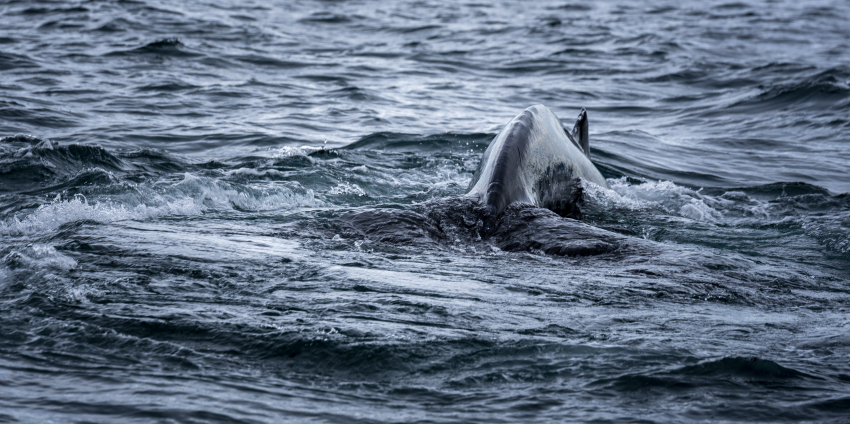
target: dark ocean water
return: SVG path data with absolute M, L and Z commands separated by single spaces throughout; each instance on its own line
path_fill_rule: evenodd
M 496 2 L 406 1 L 186 2 L 106 1 L 1 1 L 0 14 L 0 422 L 482 422 L 850 422 L 850 4 L 844 1 Z M 529 246 L 509 252 L 471 235 L 456 196 L 463 194 L 484 149 L 503 125 L 529 105 L 544 103 L 569 127 L 581 107 L 588 108 L 593 159 L 612 189 L 586 185 L 583 223 L 623 236 L 622 248 L 599 256 L 560 257 Z M 563 219 L 527 209 L 556 226 Z

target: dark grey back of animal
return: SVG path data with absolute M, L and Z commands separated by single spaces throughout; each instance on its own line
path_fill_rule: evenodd
M 551 210 L 562 216 L 577 216 L 579 212 L 577 205 L 581 197 L 580 178 L 606 188 L 606 181 L 589 159 L 589 138 L 586 112 L 582 110 L 572 132 L 568 133 L 554 114 L 543 105 L 535 105 L 528 108 L 510 122 L 496 137 L 487 148 L 469 186 L 467 196 L 476 197 L 487 209 L 482 234 L 493 232 L 495 222 L 507 206 L 515 202 L 523 202 Z

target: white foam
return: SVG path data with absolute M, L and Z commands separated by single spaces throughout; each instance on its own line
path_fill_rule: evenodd
M 702 195 L 699 190 L 695 191 L 686 187 L 679 186 L 669 181 L 646 181 L 639 184 L 630 184 L 624 176 L 623 178 L 607 180 L 611 189 L 606 189 L 590 182 L 582 181 L 582 186 L 588 200 L 592 207 L 604 209 L 622 209 L 632 211 L 657 209 L 669 214 L 699 221 L 716 222 L 722 218 L 722 213 L 707 203 L 718 203 L 714 197 Z
M 251 168 L 241 168 L 227 171 L 225 174 L 229 176 L 234 175 L 247 175 L 263 177 L 268 176 L 275 176 L 282 177 L 286 175 L 282 172 L 274 169 L 259 170 Z
M 593 207 L 604 209 L 622 209 L 634 211 L 649 208 L 650 204 L 632 195 L 624 195 L 612 189 L 607 189 L 586 180 L 582 180 L 582 188 L 585 196 L 585 200 Z M 609 180 L 609 186 L 614 187 L 618 180 Z
M 0 234 L 10 234 L 14 235 L 29 234 L 58 227 L 63 224 L 81 220 L 91 220 L 101 222 L 109 222 L 135 218 L 134 213 L 123 205 L 104 202 L 98 202 L 90 205 L 85 197 L 78 195 L 68 200 L 62 200 L 61 195 L 57 196 L 50 204 L 41 205 L 38 209 L 21 220 L 17 215 L 4 222 L 0 223 Z
M 57 228 L 65 223 L 86 220 L 105 223 L 126 220 L 141 220 L 170 215 L 199 215 L 212 210 L 223 211 L 243 210 L 264 211 L 287 209 L 294 207 L 315 207 L 323 205 L 311 190 L 303 189 L 298 183 L 292 182 L 256 187 L 238 186 L 210 178 L 197 176 L 186 173 L 181 181 L 170 183 L 160 182 L 153 185 L 127 185 L 128 191 L 111 197 L 90 202 L 86 197 L 79 195 L 66 199 L 59 195 L 50 203 L 41 206 L 24 217 L 14 216 L 0 223 L 0 234 L 20 235 L 36 233 Z
M 357 184 L 353 184 L 348 182 L 342 182 L 344 183 L 339 183 L 336 187 L 332 188 L 328 193 L 333 195 L 337 195 L 350 194 L 360 196 L 367 196 L 367 193 L 361 188 Z
M 273 158 L 283 158 L 295 156 L 303 156 L 307 157 L 311 153 L 322 149 L 320 148 L 309 146 L 302 146 L 298 147 L 290 146 L 284 146 L 277 148 L 270 148 L 269 151 Z
M 691 199 L 691 203 L 685 205 L 680 208 L 678 214 L 690 219 L 700 221 L 716 221 L 715 215 L 719 213 L 706 205 L 703 202 Z
M 0 262 L 0 282 L 16 280 L 25 282 L 29 285 L 40 285 L 42 291 L 53 298 L 60 298 L 64 301 L 77 302 L 88 302 L 89 295 L 100 292 L 87 284 L 77 285 L 60 276 L 67 275 L 68 271 L 75 268 L 79 265 L 73 258 L 66 256 L 49 245 L 34 243 L 10 252 Z M 22 270 L 26 270 L 20 275 L 21 279 L 14 278 L 14 274 L 19 274 Z
M 265 211 L 287 209 L 294 207 L 311 207 L 322 206 L 322 202 L 316 199 L 312 190 L 305 189 L 296 182 L 274 183 L 266 183 L 262 185 L 248 186 L 234 184 L 208 177 L 200 177 L 185 172 L 182 180 L 175 183 L 167 183 L 161 182 L 152 186 L 135 186 L 136 191 L 119 196 L 124 204 L 140 203 L 148 208 L 166 208 L 168 214 L 187 215 L 194 215 L 212 211 L 231 211 L 236 210 Z
M 445 163 L 445 159 L 432 159 L 433 164 L 402 173 L 390 173 L 379 169 L 371 168 L 371 175 L 361 177 L 364 181 L 371 185 L 379 187 L 396 187 L 398 192 L 421 191 L 423 186 L 428 187 L 427 192 L 434 196 L 443 196 L 457 193 L 459 187 L 464 188 L 468 186 L 470 179 L 469 173 L 463 172 L 454 163 Z
M 41 268 L 54 269 L 66 271 L 76 268 L 77 262 L 73 259 L 58 252 L 53 246 L 41 244 L 31 244 L 19 251 L 12 251 L 3 258 L 3 263 L 15 262 L 19 265 L 23 265 L 29 268 Z

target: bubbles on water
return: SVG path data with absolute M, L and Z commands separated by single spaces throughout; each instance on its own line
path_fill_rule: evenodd
M 715 221 L 711 218 L 710 213 L 715 211 L 709 209 L 704 203 L 698 202 L 692 202 L 692 203 L 685 205 L 679 210 L 679 214 L 683 216 L 694 220 L 701 221 L 709 221 L 707 220 Z
M 283 172 L 273 169 L 263 169 L 259 170 L 254 168 L 249 168 L 243 167 L 234 170 L 230 170 L 226 171 L 225 175 L 230 176 L 236 176 L 234 175 L 243 176 L 260 177 L 262 178 L 273 177 L 282 178 L 286 176 Z
M 56 228 L 65 223 L 84 220 L 90 220 L 100 222 L 110 222 L 137 218 L 137 214 L 123 205 L 109 202 L 97 202 L 91 205 L 83 195 L 77 195 L 64 201 L 61 195 L 57 195 L 51 203 L 42 205 L 32 213 L 21 219 L 16 215 L 0 224 L 0 234 L 18 235 L 35 233 Z
M 321 150 L 321 148 L 308 146 L 284 146 L 282 147 L 274 148 L 270 148 L 269 152 L 272 158 L 278 159 L 291 157 L 296 156 L 307 156 L 311 153 Z
M 585 196 L 584 211 L 592 215 L 598 223 L 631 234 L 658 241 L 667 240 L 688 244 L 697 243 L 752 251 L 752 234 L 760 234 L 760 248 L 781 251 L 780 255 L 806 255 L 807 249 L 816 249 L 829 256 L 846 256 L 850 251 L 850 211 L 846 195 L 833 195 L 821 188 L 800 183 L 778 183 L 725 191 L 693 189 L 665 181 L 642 181 L 624 178 L 608 180 L 611 189 L 605 189 L 583 181 Z M 675 234 L 670 232 L 671 224 L 677 228 Z M 782 249 L 797 249 L 793 254 Z M 706 225 L 711 227 L 711 232 L 706 233 Z
M 329 190 L 328 194 L 335 195 L 346 195 L 367 196 L 366 192 L 356 184 L 348 182 L 343 182 Z
M 607 189 L 586 181 L 582 181 L 582 186 L 590 207 L 599 210 L 617 209 L 626 211 L 659 210 L 671 215 L 682 217 L 694 220 L 716 223 L 722 218 L 722 214 L 717 210 L 706 204 L 707 197 L 697 191 L 677 185 L 669 181 L 647 181 L 631 185 L 626 177 L 607 181 L 612 189 Z
M 49 298 L 67 302 L 79 303 L 88 301 L 88 295 L 97 291 L 87 284 L 77 285 L 67 279 L 68 273 L 78 267 L 77 261 L 59 251 L 53 246 L 41 243 L 30 243 L 23 247 L 12 248 L 0 261 L 0 288 L 4 287 L 6 282 L 16 281 L 18 290 L 25 288 L 39 292 L 45 295 Z
M 321 206 L 325 204 L 316 198 L 312 190 L 303 188 L 296 182 L 262 186 L 246 186 L 227 183 L 218 179 L 185 173 L 182 180 L 172 183 L 161 181 L 150 184 L 122 184 L 122 191 L 116 194 L 101 195 L 94 201 L 79 193 L 66 199 L 60 193 L 50 202 L 21 217 L 17 214 L 0 223 L 0 234 L 17 235 L 30 234 L 54 229 L 68 222 L 87 220 L 105 223 L 126 220 L 140 220 L 173 215 L 192 216 L 214 211 L 269 211 L 305 207 Z M 356 193 L 359 188 L 352 186 L 351 191 Z
M 584 199 L 589 207 L 597 209 L 621 209 L 634 211 L 645 209 L 650 206 L 647 202 L 632 196 L 625 196 L 612 189 L 607 189 L 586 180 L 582 180 L 582 187 L 584 194 Z M 621 180 L 609 180 L 609 186 L 613 187 Z
M 30 244 L 20 250 L 13 250 L 2 259 L 5 265 L 13 269 L 22 267 L 31 268 L 54 269 L 54 270 L 67 271 L 77 267 L 77 262 L 73 259 L 62 254 L 56 250 L 53 246 L 38 243 Z
M 234 210 L 251 211 L 267 211 L 285 209 L 296 207 L 314 207 L 323 204 L 316 199 L 312 190 L 305 189 L 296 182 L 289 182 L 284 184 L 264 185 L 243 185 L 231 184 L 215 178 L 200 176 L 185 172 L 183 179 L 177 183 L 169 186 L 153 186 L 148 195 L 155 204 L 160 202 L 168 204 L 181 199 L 191 199 L 195 206 L 194 211 L 199 213 L 212 210 L 219 211 L 230 211 Z

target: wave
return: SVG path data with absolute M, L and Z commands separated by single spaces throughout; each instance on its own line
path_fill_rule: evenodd
M 310 63 L 283 60 L 270 56 L 266 56 L 255 54 L 251 54 L 249 55 L 245 55 L 227 56 L 230 58 L 246 63 L 254 65 L 282 69 L 295 69 L 308 67 L 314 65 Z
M 183 172 L 194 168 L 189 162 L 177 156 L 161 150 L 144 148 L 136 150 L 118 152 L 117 156 L 125 162 L 130 164 L 134 170 L 152 173 L 170 173 Z M 212 166 L 211 163 L 199 166 L 208 169 Z
M 367 193 L 361 188 L 357 184 L 353 184 L 348 182 L 344 182 L 339 184 L 335 187 L 330 190 L 328 194 L 337 195 L 348 195 L 363 196 L 367 196 Z
M 357 102 L 371 102 L 376 103 L 389 102 L 389 100 L 373 91 L 352 86 L 330 91 L 326 94 L 330 97 L 351 100 Z
M 75 178 L 80 178 L 80 174 L 92 169 L 98 169 L 106 171 L 124 171 L 129 167 L 124 161 L 101 147 L 75 144 L 67 145 L 60 145 L 48 139 L 42 139 L 28 135 L 17 135 L 0 139 L 0 192 L 27 192 L 35 190 L 42 190 L 49 185 Z
M 22 68 L 26 69 L 29 68 L 39 68 L 40 66 L 36 62 L 26 55 L 10 53 L 0 52 L 0 71 L 5 71 Z
M 331 24 L 344 24 L 353 22 L 355 20 L 360 20 L 364 17 L 357 15 L 349 16 L 347 15 L 335 14 L 327 12 L 316 12 L 307 17 L 300 19 L 299 22 L 308 23 Z
M 791 386 L 800 386 L 809 382 L 822 381 L 822 378 L 779 365 L 775 362 L 755 357 L 729 357 L 693 365 L 689 365 L 672 371 L 647 374 L 628 374 L 611 379 L 598 380 L 592 384 L 621 392 L 631 393 L 645 391 L 649 389 L 679 391 L 732 384 L 737 385 L 768 385 L 772 387 Z
M 837 67 L 829 69 L 795 82 L 759 86 L 760 92 L 756 95 L 732 105 L 732 108 L 742 108 L 752 112 L 765 112 L 792 106 L 801 107 L 808 109 L 843 111 L 850 108 L 850 68 L 844 67 Z
M 699 221 L 717 222 L 721 217 L 721 213 L 705 203 L 706 198 L 697 190 L 677 185 L 669 181 L 647 181 L 633 184 L 633 180 L 626 177 L 607 181 L 611 189 L 606 189 L 591 183 L 583 181 L 582 185 L 589 211 L 605 211 L 620 210 L 626 212 L 656 210 L 666 214 L 675 215 Z
M 815 238 L 819 244 L 825 247 L 830 251 L 846 258 L 850 259 L 850 213 L 847 213 L 842 216 L 826 216 L 815 219 L 805 223 L 802 226 L 808 236 Z
M 191 199 L 200 211 L 249 211 L 258 212 L 288 209 L 295 207 L 316 207 L 323 206 L 324 202 L 316 198 L 315 193 L 296 182 L 266 186 L 257 186 L 233 184 L 211 177 L 198 176 L 190 173 L 185 173 L 182 180 L 172 185 L 162 188 L 154 186 L 141 191 L 142 197 L 149 203 L 157 204 L 162 203 L 168 204 L 173 199 Z
M 30 244 L 18 251 L 13 251 L 7 254 L 2 260 L 5 265 L 13 270 L 23 267 L 34 269 L 55 269 L 67 271 L 76 267 L 77 263 L 75 260 L 58 252 L 53 246 L 37 243 Z
M 742 379 L 753 381 L 784 380 L 795 379 L 820 379 L 820 378 L 789 368 L 784 367 L 772 361 L 753 357 L 729 357 L 684 367 L 669 373 L 673 375 L 729 378 Z
M 426 135 L 386 132 L 380 132 L 368 135 L 348 145 L 341 148 L 341 150 L 379 150 L 401 152 L 429 153 L 434 152 L 483 152 L 495 136 L 495 134 L 483 133 L 450 133 Z
M 126 220 L 141 220 L 175 215 L 188 216 L 212 212 L 258 212 L 305 207 L 317 207 L 326 205 L 313 192 L 294 182 L 266 187 L 227 183 L 217 178 L 206 177 L 185 173 L 181 181 L 170 183 L 155 182 L 151 184 L 117 183 L 110 189 L 92 190 L 98 198 L 91 201 L 82 193 L 66 198 L 60 193 L 49 203 L 43 204 L 33 211 L 24 211 L 0 222 L 0 234 L 17 235 L 40 233 L 53 230 L 69 222 L 86 221 L 105 223 Z
M 37 128 L 57 128 L 65 130 L 71 127 L 75 127 L 80 125 L 80 119 L 86 117 L 78 111 L 62 110 L 57 110 L 56 108 L 36 107 L 29 107 L 14 101 L 4 101 L 0 100 L 0 118 L 10 122 L 23 124 Z M 39 83 L 51 83 L 49 79 L 39 79 Z
M 627 211 L 656 210 L 701 221 L 733 223 L 737 218 L 751 218 L 769 220 L 774 218 L 781 219 L 795 213 L 820 212 L 832 212 L 840 214 L 850 210 L 850 194 L 836 195 L 821 187 L 803 182 L 781 182 L 749 187 L 696 189 L 661 180 L 655 181 L 621 177 L 607 180 L 611 189 L 605 189 L 591 183 L 582 182 L 589 208 L 593 210 L 620 210 Z
M 108 174 L 108 181 L 115 182 L 115 176 L 137 179 L 170 173 L 177 173 L 204 167 L 206 165 L 194 165 L 177 156 L 156 149 L 145 149 L 113 152 L 97 145 L 77 144 L 60 144 L 49 139 L 28 135 L 20 134 L 0 139 L 0 192 L 5 191 L 34 194 L 65 189 L 107 183 L 103 175 Z
M 808 407 L 820 411 L 844 414 L 845 418 L 850 411 L 850 396 L 846 396 L 820 401 L 816 401 L 809 404 Z
M 196 89 L 201 87 L 190 84 L 185 83 L 179 80 L 174 80 L 168 82 L 144 85 L 135 89 L 140 92 L 178 92 L 188 90 Z
M 130 50 L 120 50 L 107 53 L 105 56 L 136 56 L 153 55 L 165 57 L 182 58 L 198 57 L 203 55 L 190 50 L 177 38 L 164 38 Z
M 20 219 L 16 215 L 4 222 L 0 222 L 0 234 L 13 235 L 21 235 L 38 233 L 55 229 L 70 222 L 87 221 L 102 223 L 134 219 L 142 219 L 161 216 L 167 214 L 196 215 L 201 212 L 196 203 L 189 199 L 181 199 L 174 202 L 167 202 L 163 207 L 149 207 L 145 205 L 141 205 L 131 208 L 123 204 L 106 201 L 101 201 L 90 204 L 84 195 L 76 195 L 70 199 L 65 200 L 58 194 L 53 202 L 40 206 L 33 212 Z
M 622 177 L 608 180 L 610 189 L 605 189 L 591 183 L 583 182 L 585 197 L 582 209 L 588 220 L 610 230 L 647 237 L 658 228 L 668 228 L 672 224 L 680 228 L 675 236 L 665 236 L 687 243 L 695 243 L 694 237 L 704 238 L 707 244 L 717 243 L 730 247 L 739 236 L 733 232 L 721 235 L 733 228 L 763 231 L 767 229 L 780 230 L 799 244 L 799 237 L 793 234 L 804 234 L 831 255 L 850 257 L 850 193 L 836 195 L 821 187 L 801 182 L 777 183 L 750 187 L 730 188 L 695 189 L 678 185 L 669 181 L 648 181 Z M 701 235 L 707 226 L 711 228 L 713 236 Z M 744 249 L 750 249 L 745 237 L 740 240 Z M 782 237 L 779 233 L 768 237 Z
M 74 7 L 55 7 L 51 8 L 41 7 L 31 7 L 18 12 L 23 15 L 33 15 L 56 14 L 65 14 L 88 13 L 90 12 L 90 9 L 80 6 Z
M 93 31 L 109 33 L 118 32 L 123 32 L 140 29 L 144 27 L 142 24 L 127 18 L 121 17 L 112 19 L 105 23 L 93 29 Z

